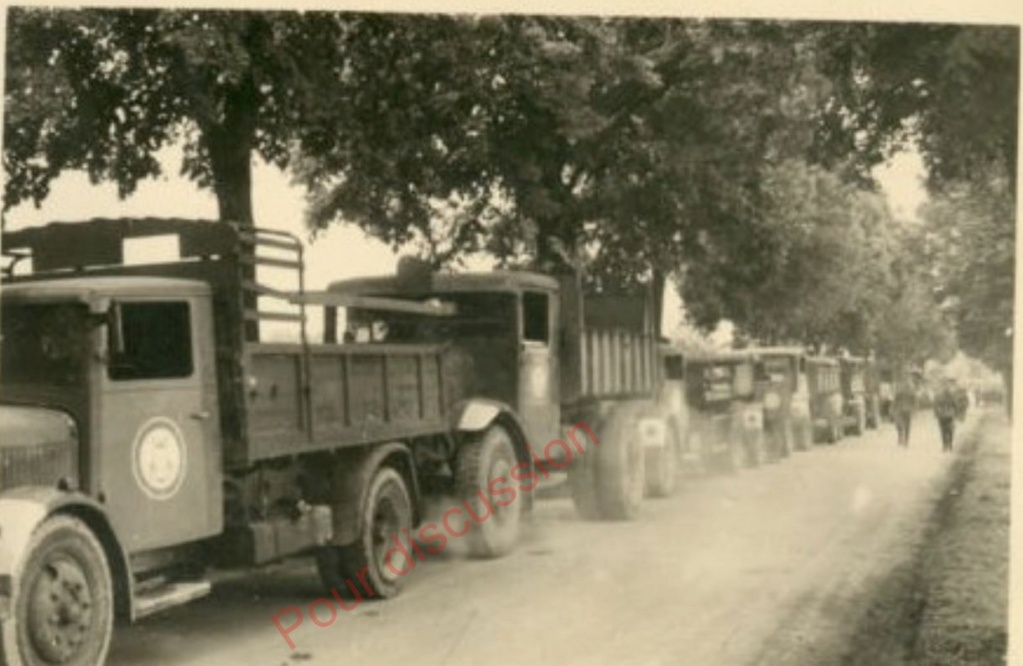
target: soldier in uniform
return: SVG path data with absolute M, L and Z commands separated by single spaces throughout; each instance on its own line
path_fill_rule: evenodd
M 942 439 L 942 451 L 951 452 L 954 436 L 955 422 L 960 413 L 960 402 L 956 393 L 954 380 L 946 379 L 943 383 L 942 387 L 935 398 L 933 409 L 938 421 Z

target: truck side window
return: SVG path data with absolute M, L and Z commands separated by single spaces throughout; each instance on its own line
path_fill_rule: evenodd
M 113 354 L 108 370 L 110 379 L 121 381 L 134 380 L 182 378 L 190 376 L 193 372 L 191 332 L 189 307 L 187 302 L 123 302 L 121 306 L 121 337 L 123 348 L 120 353 Z
M 549 343 L 549 324 L 548 297 L 546 293 L 532 292 L 525 292 L 523 296 L 523 336 L 526 341 Z

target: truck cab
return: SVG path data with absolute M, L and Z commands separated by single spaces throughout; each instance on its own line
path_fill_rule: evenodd
M 764 425 L 770 447 L 777 455 L 786 456 L 792 449 L 807 450 L 812 442 L 812 425 L 810 421 L 809 394 L 806 374 L 805 351 L 799 347 L 759 347 L 755 351 L 761 362 L 766 379 L 763 398 L 764 410 Z
M 686 397 L 691 411 L 691 428 L 699 442 L 705 466 L 731 471 L 760 464 L 765 458 L 763 423 L 763 405 L 758 388 L 756 360 L 750 353 L 738 351 L 717 353 L 693 358 L 686 363 Z
M 459 352 L 458 379 L 454 383 L 464 395 L 480 396 L 507 406 L 521 418 L 529 443 L 542 444 L 556 437 L 561 428 L 560 399 L 560 355 L 564 340 L 560 322 L 559 281 L 534 273 L 509 271 L 471 274 L 444 274 L 420 273 L 417 281 L 406 275 L 338 281 L 329 285 L 327 292 L 341 297 L 401 299 L 416 303 L 450 308 L 452 314 L 441 318 L 422 311 L 384 311 L 373 309 L 373 300 L 349 301 L 354 305 L 344 308 L 344 322 L 339 320 L 339 305 L 325 307 L 325 341 L 335 341 L 341 328 L 349 340 L 380 344 L 412 343 L 453 345 Z
M 112 528 L 129 553 L 207 537 L 221 531 L 220 443 L 210 289 L 197 281 L 141 277 L 97 278 L 16 284 L 4 288 L 2 306 L 3 336 L 2 351 L 3 403 L 56 409 L 73 421 L 80 440 L 75 456 L 79 469 L 65 469 L 65 486 L 104 504 Z

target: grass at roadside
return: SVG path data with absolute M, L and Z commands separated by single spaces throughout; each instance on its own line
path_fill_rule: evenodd
M 875 590 L 875 595 L 851 639 L 841 663 L 845 666 L 995 666 L 1003 664 L 1007 638 L 1010 486 L 1010 428 L 1002 411 L 987 411 L 975 416 L 976 422 L 965 428 L 957 445 L 958 455 L 943 483 L 943 492 L 931 515 L 923 540 L 909 560 L 895 568 Z
M 945 516 L 938 516 L 943 528 L 933 533 L 922 554 L 920 570 L 924 604 L 910 662 L 932 666 L 960 666 L 1004 663 L 1007 635 L 1010 489 L 1010 427 L 1002 414 L 990 412 L 983 415 L 977 432 L 980 437 L 958 493 Z

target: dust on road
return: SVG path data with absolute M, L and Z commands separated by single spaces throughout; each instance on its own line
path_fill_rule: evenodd
M 119 631 L 108 663 L 118 666 L 194 664 L 253 666 L 292 664 L 519 664 L 781 665 L 834 664 L 881 580 L 912 553 L 954 458 L 942 453 L 934 420 L 921 412 L 914 427 L 914 443 L 908 450 L 896 447 L 893 427 L 793 456 L 784 462 L 730 476 L 694 479 L 668 500 L 648 500 L 641 519 L 631 523 L 579 522 L 568 500 L 540 501 L 522 544 L 514 554 L 498 561 L 469 561 L 454 548 L 417 565 L 402 595 L 388 602 L 365 602 L 324 629 L 307 621 L 290 635 L 297 647 L 291 651 L 270 620 L 284 606 L 297 605 L 304 611 L 322 592 L 310 563 L 292 563 L 222 585 L 210 599 Z

